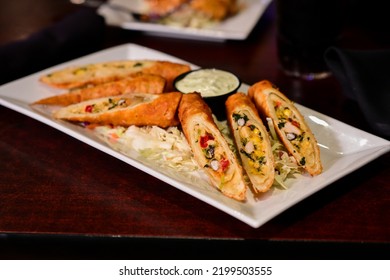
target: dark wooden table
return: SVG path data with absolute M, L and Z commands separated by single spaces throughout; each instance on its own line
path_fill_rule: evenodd
M 257 229 L 253 228 L 213 207 L 169 185 L 42 123 L 0 105 L 0 258 L 181 258 L 185 257 L 214 258 L 256 258 L 261 259 L 302 258 L 376 258 L 389 257 L 390 225 L 390 154 L 384 155 L 292 207 Z M 161 37 L 110 27 L 105 27 L 101 44 L 96 46 L 97 50 L 125 43 L 135 43 L 173 55 L 203 67 L 223 68 L 239 75 L 244 83 L 251 84 L 264 78 L 276 84 L 295 101 L 365 131 L 375 134 L 366 122 L 358 105 L 344 97 L 339 82 L 333 77 L 317 81 L 303 81 L 286 77 L 279 69 L 276 55 L 274 9 L 272 4 L 247 40 L 218 42 Z M 1 1 L 0 13 L 0 46 L 24 38 L 59 21 L 80 8 L 70 4 L 66 0 L 8 1 Z M 390 34 L 377 22 L 367 19 L 363 22 L 358 21 L 361 9 L 357 8 L 348 17 L 344 40 L 344 46 L 359 49 L 390 48 Z

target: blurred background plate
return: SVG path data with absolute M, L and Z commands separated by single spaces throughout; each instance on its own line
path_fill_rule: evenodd
M 142 0 L 133 1 L 119 0 L 111 0 L 102 5 L 98 8 L 98 13 L 104 17 L 108 25 L 115 26 L 125 29 L 131 30 L 144 31 L 152 35 L 191 39 L 219 41 L 230 40 L 245 40 L 265 11 L 272 0 L 239 0 L 239 5 L 242 5 L 243 9 L 235 15 L 230 17 L 218 24 L 205 28 L 198 28 L 182 27 L 137 21 L 130 13 L 125 10 L 120 10 L 116 8 L 121 5 L 127 9 L 138 12 L 142 7 Z

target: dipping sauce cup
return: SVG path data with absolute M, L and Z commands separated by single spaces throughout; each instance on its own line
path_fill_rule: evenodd
M 228 97 L 229 96 L 237 91 L 241 85 L 241 81 L 237 76 L 230 72 L 218 69 L 210 68 L 208 69 L 199 69 L 190 71 L 182 74 L 175 79 L 174 84 L 175 89 L 185 94 L 195 92 L 199 92 L 211 109 L 213 113 L 217 118 L 219 120 L 226 120 L 225 106 L 225 102 Z

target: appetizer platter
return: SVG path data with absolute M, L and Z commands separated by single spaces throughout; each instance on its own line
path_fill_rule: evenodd
M 191 1 L 187 0 L 163 1 L 145 0 L 128 1 L 124 0 L 111 0 L 99 7 L 98 13 L 103 16 L 109 25 L 120 27 L 124 29 L 142 31 L 154 35 L 159 35 L 190 39 L 219 41 L 230 40 L 245 40 L 248 36 L 271 2 L 271 0 L 228 0 L 224 1 L 196 0 Z
M 89 55 L 48 69 L 4 85 L 0 89 L 0 104 L 40 121 L 96 148 L 164 182 L 217 208 L 255 228 L 259 227 L 274 217 L 300 201 L 390 150 L 390 142 L 359 130 L 291 101 L 272 83 L 262 80 L 252 85 L 242 83 L 235 93 L 230 94 L 226 101 L 227 121 L 218 121 L 200 93 L 181 93 L 174 89 L 174 78 L 199 67 L 175 57 L 134 44 L 126 44 Z M 128 70 L 125 78 L 120 75 Z

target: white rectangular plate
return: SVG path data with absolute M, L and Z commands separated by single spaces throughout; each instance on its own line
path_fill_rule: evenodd
M 210 40 L 214 41 L 218 40 L 222 41 L 227 39 L 236 40 L 245 40 L 261 17 L 272 0 L 239 0 L 239 2 L 244 7 L 242 11 L 216 25 L 206 28 L 202 28 L 200 29 L 165 25 L 154 23 L 139 22 L 134 20 L 128 13 L 111 8 L 107 5 L 103 5 L 98 9 L 98 13 L 104 17 L 107 23 L 107 24 L 120 27 L 124 29 L 142 31 L 156 35 L 161 35 L 165 36 L 182 38 L 204 40 Z M 114 4 L 130 7 L 139 5 L 140 0 L 135 1 L 115 0 L 110 0 Z
M 290 179 L 285 183 L 289 186 L 287 190 L 273 189 L 260 198 L 256 199 L 249 194 L 247 202 L 243 203 L 225 197 L 205 180 L 198 176 L 196 182 L 191 174 L 183 174 L 169 168 L 162 168 L 143 158 L 135 152 L 127 156 L 111 148 L 88 130 L 73 124 L 53 119 L 49 113 L 35 111 L 28 105 L 40 99 L 53 95 L 56 91 L 41 84 L 38 80 L 40 76 L 66 66 L 125 59 L 138 59 L 167 60 L 182 63 L 187 63 L 182 60 L 157 51 L 133 44 L 126 44 L 105 50 L 56 66 L 18 80 L 11 82 L 0 87 L 0 104 L 44 123 L 61 131 L 141 170 L 217 208 L 255 228 L 259 227 L 274 217 L 305 198 L 389 151 L 390 147 L 390 142 L 386 140 L 352 127 L 327 116 L 297 104 L 317 138 L 320 147 L 324 171 L 321 175 L 314 177 L 302 175 L 297 178 Z M 244 84 L 240 90 L 246 92 L 248 86 Z M 191 63 L 191 67 L 197 67 Z

